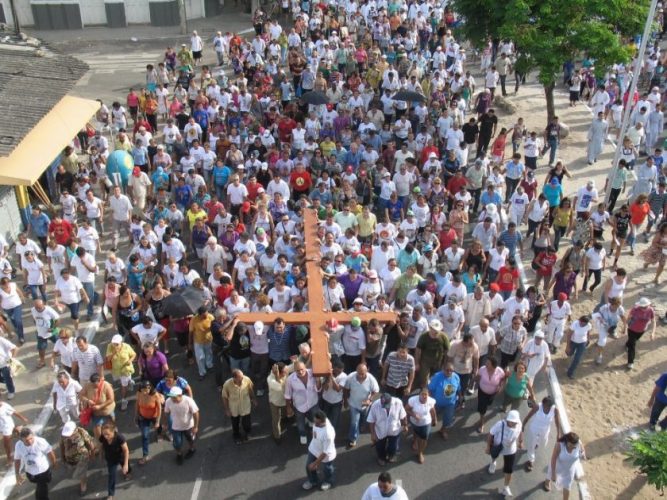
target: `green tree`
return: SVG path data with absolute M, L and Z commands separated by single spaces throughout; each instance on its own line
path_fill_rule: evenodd
M 602 74 L 612 65 L 619 62 L 628 63 L 634 54 L 628 40 L 641 32 L 648 12 L 649 0 L 510 0 L 506 3 L 493 0 L 454 0 L 455 9 L 463 19 L 461 31 L 470 42 L 479 47 L 489 39 L 505 38 L 513 41 L 519 54 L 516 66 L 524 74 L 536 70 L 538 79 L 544 88 L 548 119 L 554 116 L 554 88 L 565 62 L 574 61 L 584 53 L 595 61 L 596 71 Z
M 662 494 L 667 486 L 667 432 L 642 432 L 639 437 L 630 441 L 630 449 L 626 454 L 635 467 L 639 468 L 639 473 L 646 475 L 648 483 L 652 485 Z

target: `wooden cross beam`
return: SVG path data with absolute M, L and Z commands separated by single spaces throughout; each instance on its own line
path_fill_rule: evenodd
M 381 322 L 390 322 L 395 321 L 397 316 L 395 312 L 367 312 L 357 313 L 345 311 L 337 312 L 325 311 L 323 275 L 320 265 L 321 256 L 320 251 L 320 241 L 317 235 L 319 223 L 316 211 L 312 209 L 304 209 L 304 233 L 306 253 L 306 265 L 308 297 L 308 311 L 303 312 L 267 313 L 237 313 L 238 320 L 247 324 L 251 324 L 258 320 L 270 325 L 278 318 L 282 318 L 286 324 L 308 324 L 310 333 L 313 373 L 318 376 L 324 376 L 328 374 L 331 366 L 329 354 L 329 347 L 326 332 L 326 321 L 334 317 L 340 324 L 350 323 L 353 317 L 359 317 L 362 321 L 367 322 L 374 318 Z

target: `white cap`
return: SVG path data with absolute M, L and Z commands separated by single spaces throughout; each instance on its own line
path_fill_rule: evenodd
M 511 410 L 507 415 L 505 420 L 508 422 L 513 423 L 520 423 L 521 421 L 519 412 L 516 410 Z
M 169 392 L 169 397 L 177 397 L 182 395 L 183 393 L 182 389 L 180 387 L 174 386 L 176 387 L 172 387 Z
M 363 299 L 359 297 L 358 297 L 354 299 L 353 304 L 363 304 Z
M 636 303 L 637 306 L 642 307 L 647 307 L 651 305 L 651 301 L 647 298 L 646 297 L 642 297 Z
M 544 338 L 545 336 L 544 332 L 542 330 L 538 330 L 534 333 L 534 337 L 537 338 Z
M 116 334 L 112 337 L 111 342 L 113 344 L 121 344 L 123 341 L 123 339 L 122 335 L 118 334 Z
M 70 437 L 75 431 L 77 427 L 77 425 L 74 421 L 70 421 L 66 423 L 65 423 L 60 434 L 64 437 Z
M 263 333 L 264 327 L 264 323 L 261 321 L 256 321 L 253 326 L 256 334 L 258 335 L 262 335 Z
M 432 319 L 429 324 L 429 328 L 430 328 L 437 331 L 441 331 L 443 328 L 443 326 L 440 320 L 436 319 Z

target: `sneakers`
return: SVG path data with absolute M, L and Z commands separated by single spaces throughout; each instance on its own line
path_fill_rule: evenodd
M 9 400 L 10 400 L 14 399 L 15 395 L 15 393 L 8 393 L 7 398 Z
M 121 411 L 126 411 L 128 407 L 128 402 L 126 399 L 122 399 L 121 402 Z
M 307 491 L 313 489 L 315 485 L 309 481 L 305 481 L 302 485 L 302 489 Z
M 601 365 L 603 361 L 603 359 L 602 355 L 598 355 L 595 362 L 596 362 L 597 365 Z
M 307 443 L 307 437 L 305 436 L 300 436 L 300 444 L 302 445 L 306 445 Z
M 502 488 L 499 488 L 499 493 L 504 496 L 506 497 L 510 497 L 514 495 L 513 494 L 509 486 L 506 486 Z
M 627 367 L 628 370 L 632 370 L 634 367 L 634 363 L 629 363 L 628 362 Z
M 488 467 L 488 473 L 490 474 L 494 474 L 496 470 L 496 462 L 495 460 L 491 462 Z
M 348 450 L 353 448 L 356 447 L 356 441 L 351 441 L 346 445 L 346 449 L 348 449 Z
M 467 389 L 466 394 L 471 396 L 474 395 L 474 390 L 472 389 Z
M 327 482 L 323 482 L 320 486 L 320 490 L 322 491 L 326 491 L 332 488 L 332 484 Z

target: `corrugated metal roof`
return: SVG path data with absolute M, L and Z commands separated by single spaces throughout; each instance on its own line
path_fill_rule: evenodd
M 44 46 L 35 47 L 26 44 L 0 43 L 0 117 L 0 156 L 8 156 L 31 129 L 69 92 L 88 69 L 87 64 L 73 57 L 57 53 Z

